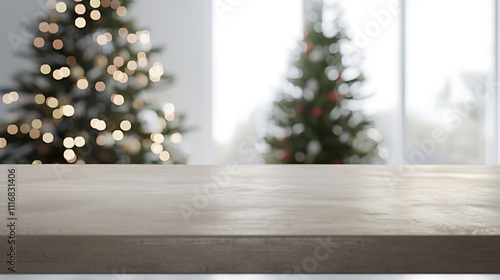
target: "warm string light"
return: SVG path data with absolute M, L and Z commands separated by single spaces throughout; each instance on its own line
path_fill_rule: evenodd
M 174 121 L 175 119 L 175 106 L 171 103 L 168 103 L 163 106 L 164 111 L 164 117 L 166 121 Z
M 111 4 L 109 5 L 111 8 L 116 10 L 117 9 L 121 6 L 120 0 L 113 0 L 109 3 Z
M 88 80 L 85 78 L 84 77 L 80 78 L 77 82 L 77 86 L 80 90 L 84 90 L 88 88 L 89 84 Z
M 164 71 L 163 66 L 161 63 L 157 62 L 152 65 L 154 66 L 150 68 L 149 73 L 149 77 L 152 82 L 159 82 L 164 74 Z
M 41 64 L 40 71 L 41 73 L 45 75 L 47 75 L 51 73 L 51 67 L 47 64 L 43 64 L 42 66 Z
M 44 39 L 40 37 L 36 37 L 34 40 L 34 46 L 38 48 L 43 48 L 45 45 L 45 41 Z
M 98 92 L 104 92 L 106 89 L 106 84 L 104 82 L 100 81 L 96 83 L 95 86 L 95 90 Z
M 85 146 L 86 142 L 85 138 L 81 136 L 79 136 L 74 139 L 74 143 L 76 147 L 81 148 Z
M 123 147 L 126 152 L 131 155 L 134 155 L 140 152 L 141 150 L 141 144 L 138 139 L 137 139 L 134 137 L 126 137 L 124 142 Z
M 127 64 L 127 69 L 131 70 L 132 71 L 138 70 L 137 69 L 138 65 L 136 61 L 131 60 L 131 62 L 130 60 Z
M 60 13 L 62 13 L 66 12 L 67 8 L 67 7 L 66 3 L 62 2 L 58 2 L 55 7 L 56 11 Z
M 52 43 L 54 49 L 57 50 L 61 50 L 64 46 L 64 44 L 62 40 L 61 39 L 57 39 L 53 41 L 53 45 Z
M 119 35 L 122 37 L 126 37 L 128 43 L 133 44 L 139 42 L 145 45 L 150 43 L 151 41 L 150 36 L 150 32 L 147 30 L 138 31 L 134 33 L 128 33 L 128 30 L 125 28 L 123 28 L 119 30 Z
M 39 30 L 44 33 L 50 32 L 49 31 L 49 23 L 45 22 L 41 22 L 39 25 Z
M 56 5 L 57 5 L 57 1 L 55 0 L 47 0 L 47 1 L 46 5 L 48 9 L 55 9 Z
M 111 102 L 118 106 L 119 106 L 123 105 L 125 100 L 124 101 L 124 97 L 120 94 L 112 94 L 110 98 Z
M 59 27 L 57 23 L 50 23 L 50 24 L 47 22 L 41 22 L 38 27 L 39 31 L 43 33 L 46 33 L 55 34 L 59 31 Z
M 128 28 L 123 27 L 118 30 L 118 34 L 119 36 L 124 38 L 128 36 L 129 32 L 127 29 Z
M 116 11 L 117 15 L 121 17 L 125 17 L 127 13 L 127 8 L 123 6 L 121 6 L 117 8 Z
M 19 129 L 19 131 L 23 134 L 28 134 L 30 132 L 31 128 L 31 126 L 27 124 L 22 124 Z
M 138 38 L 139 41 L 143 44 L 149 44 L 150 42 L 150 32 L 146 30 L 142 30 L 144 31 L 138 31 L 136 34 Z
M 86 8 L 84 4 L 77 4 L 74 9 L 76 14 L 81 15 L 85 14 L 86 10 Z
M 63 115 L 67 117 L 71 117 L 75 114 L 75 110 L 73 106 L 71 105 L 65 105 L 60 108 L 60 109 Z
M 76 27 L 81 29 L 85 27 L 86 26 L 86 22 L 85 18 L 81 17 L 79 17 L 75 19 L 75 25 Z
M 137 41 L 137 36 L 135 34 L 131 33 L 132 34 L 128 34 L 127 37 L 127 42 L 131 44 L 135 44 Z
M 12 92 L 4 94 L 2 98 L 3 103 L 8 105 L 16 102 L 19 100 L 19 94 L 17 92 L 13 91 Z
M 177 133 L 172 134 L 170 137 L 170 141 L 175 144 L 177 144 L 181 142 L 182 140 L 182 136 L 181 134 L 177 132 Z
M 163 153 L 164 148 L 163 145 L 157 143 L 153 143 L 150 148 L 153 153 L 159 155 L 162 151 Z
M 101 4 L 101 1 L 99 0 L 90 0 L 90 6 L 93 8 L 99 8 Z
M 0 138 L 0 149 L 2 149 L 6 147 L 7 145 L 7 140 L 5 138 L 1 137 Z
M 99 10 L 95 10 L 91 11 L 90 15 L 91 19 L 93 19 L 95 21 L 99 20 L 101 18 L 101 14 Z
M 68 149 L 70 149 L 74 147 L 75 146 L 75 142 L 73 138 L 71 137 L 66 137 L 63 141 L 63 146 Z
M 96 40 L 97 44 L 101 46 L 104 46 L 113 41 L 113 35 L 109 32 L 107 32 L 102 34 L 97 35 Z
M 158 134 L 151 134 L 151 136 L 150 137 L 152 141 L 158 144 L 162 144 L 164 141 L 164 136 L 162 134 L 156 133 Z
M 31 124 L 31 126 L 35 129 L 40 129 L 43 125 L 42 121 L 39 119 L 34 119 Z
M 107 68 L 107 73 L 110 75 L 114 75 L 115 72 L 118 71 L 117 67 L 114 65 L 109 65 Z
M 146 67 L 148 64 L 147 56 L 146 53 L 142 52 L 139 52 L 137 55 L 137 62 L 140 67 Z
M 95 118 L 90 121 L 90 126 L 95 129 L 99 131 L 104 131 L 106 128 L 106 122 L 102 120 L 100 120 L 96 118 Z
M 46 99 L 44 95 L 42 94 L 36 94 L 34 100 L 35 98 L 35 103 L 39 105 L 41 105 L 45 103 Z
M 60 109 L 55 109 L 53 112 L 53 118 L 57 120 L 61 119 L 63 116 L 62 110 Z
M 66 150 L 65 150 L 63 155 L 64 157 L 68 162 L 68 163 L 72 163 L 76 162 L 77 158 L 76 154 L 72 149 L 68 149 Z
M 108 40 L 106 36 L 102 34 L 98 36 L 97 37 L 96 41 L 99 45 L 103 46 L 107 44 L 108 42 Z
M 170 103 L 168 103 L 164 105 L 163 110 L 164 108 L 164 113 L 167 114 L 174 114 L 175 112 L 175 108 L 174 104 Z
M 168 161 L 171 157 L 170 153 L 168 151 L 164 151 L 160 153 L 159 156 L 160 160 L 162 160 L 164 162 Z
M 150 142 L 146 142 L 142 144 L 150 145 L 151 152 L 154 154 L 158 155 L 160 160 L 164 162 L 168 161 L 171 157 L 170 153 L 167 151 L 165 151 L 163 146 L 158 140 L 161 140 L 163 136 L 163 135 L 160 134 L 152 134 L 152 138 L 159 138 L 155 140 L 157 140 L 157 141 L 149 143 Z M 160 137 L 159 135 L 160 135 L 162 136 Z
M 126 73 L 119 70 L 117 70 L 112 73 L 112 75 L 113 79 L 121 83 L 127 83 L 129 79 L 129 77 Z M 110 69 L 112 70 L 117 67 L 115 65 L 113 69 Z M 108 70 L 110 70 L 109 68 Z
M 59 69 L 61 73 L 61 75 L 65 78 L 69 77 L 71 73 L 70 69 L 68 67 L 64 66 L 65 67 L 62 67 Z
M 124 65 L 124 61 L 123 57 L 119 56 L 118 56 L 113 59 L 113 63 L 117 68 L 118 66 L 118 68 L 123 66 Z
M 18 125 L 12 124 L 8 126 L 7 129 L 8 134 L 13 135 L 17 134 L 19 130 L 17 126 Z
M 66 67 L 62 67 L 59 69 L 54 70 L 54 71 L 52 74 L 54 79 L 59 81 L 60 80 L 65 79 L 63 78 L 67 78 L 71 75 L 71 71 L 70 68 Z M 44 69 L 47 70 L 48 70 L 48 68 Z
M 175 120 L 175 114 L 171 113 L 173 114 L 165 114 L 165 115 L 164 117 L 166 121 L 170 121 L 170 122 Z
M 111 0 L 101 0 L 101 6 L 105 8 L 108 8 L 110 6 L 111 2 Z
M 31 129 L 29 133 L 29 136 L 34 140 L 40 138 L 41 133 L 40 130 L 36 129 Z
M 123 131 L 119 130 L 115 130 L 112 134 L 113 139 L 116 141 L 120 141 L 124 138 L 124 134 Z
M 72 66 L 76 65 L 76 58 L 73 56 L 69 56 L 68 58 L 67 56 L 66 63 L 69 65 L 67 66 Z
M 54 141 L 54 137 L 52 133 L 51 133 L 48 132 L 43 134 L 42 139 L 46 144 L 50 144 Z
M 53 97 L 50 97 L 46 99 L 46 103 L 48 107 L 52 108 L 56 108 L 57 107 L 59 103 L 58 99 L 57 99 Z
M 96 144 L 100 146 L 105 146 L 106 144 L 106 137 L 103 135 L 99 135 L 96 139 Z
M 127 131 L 131 130 L 132 125 L 130 121 L 126 120 L 125 120 L 120 123 L 120 127 L 123 131 Z
M 59 28 L 58 24 L 54 23 L 50 23 L 49 26 L 49 32 L 50 34 L 54 34 L 58 33 L 59 29 Z

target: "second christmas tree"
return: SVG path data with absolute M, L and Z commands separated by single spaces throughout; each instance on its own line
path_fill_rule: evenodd
M 378 160 L 378 143 L 381 134 L 373 128 L 373 122 L 363 114 L 359 107 L 360 102 L 363 97 L 361 92 L 364 81 L 359 65 L 361 58 L 359 53 L 348 37 L 338 18 L 330 22 L 323 22 L 323 4 L 318 4 L 315 11 L 316 19 L 308 22 L 304 34 L 304 38 L 300 45 L 300 49 L 295 55 L 295 61 L 290 69 L 288 82 L 275 103 L 271 121 L 275 128 L 273 134 L 265 137 L 271 151 L 265 156 L 268 163 L 294 163 L 327 164 L 358 163 L 372 163 Z M 339 7 L 330 7 L 338 11 Z

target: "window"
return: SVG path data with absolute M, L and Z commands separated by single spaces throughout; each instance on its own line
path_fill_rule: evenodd
M 486 89 L 483 85 L 491 84 L 494 73 L 494 1 L 450 0 L 431 1 L 427 0 L 418 1 L 408 1 L 406 37 L 407 41 L 406 63 L 407 131 L 406 155 L 408 159 L 417 163 L 460 164 L 483 164 L 486 160 L 486 139 L 485 112 L 487 99 L 483 98 Z
M 399 40 L 400 28 L 398 15 L 390 12 L 388 7 L 390 2 L 386 0 L 326 0 L 326 5 L 332 5 L 338 2 L 343 10 L 343 18 L 349 35 L 357 48 L 363 53 L 364 59 L 362 66 L 363 73 L 366 77 L 365 94 L 370 96 L 364 103 L 364 110 L 374 118 L 377 128 L 384 136 L 384 141 L 381 146 L 381 156 L 387 161 L 391 160 L 390 156 L 394 157 L 395 149 L 399 144 L 398 130 L 392 120 L 398 118 L 396 109 L 399 105 L 398 101 L 400 89 L 398 81 L 399 77 L 400 57 Z
M 285 76 L 291 51 L 296 45 L 302 34 L 302 0 L 248 0 L 236 1 L 214 0 L 213 23 L 213 75 L 214 79 L 213 92 L 213 113 L 214 139 L 218 146 L 216 163 L 223 163 L 240 156 L 234 150 L 244 142 L 251 142 L 255 137 L 256 122 L 265 122 L 266 105 L 270 103 Z
M 499 35 L 498 4 L 492 0 L 417 0 L 323 0 L 326 11 L 336 2 L 344 10 L 343 18 L 351 38 L 364 55 L 363 72 L 367 78 L 365 93 L 372 95 L 365 103 L 365 109 L 376 121 L 378 129 L 383 132 L 385 139 L 382 151 L 389 164 L 499 164 L 500 100 L 497 87 Z M 214 111 L 215 140 L 219 143 L 228 143 L 235 140 L 234 130 L 244 138 L 245 122 L 256 109 L 269 102 L 284 76 L 290 51 L 301 37 L 302 27 L 302 0 L 278 0 L 272 1 L 256 0 L 252 1 L 239 1 L 240 5 L 227 12 L 223 20 L 214 15 L 214 74 L 215 78 Z
M 494 83 L 495 67 L 495 5 L 493 0 L 472 1 L 468 0 L 441 0 L 437 1 L 385 0 L 372 1 L 360 0 L 349 1 L 341 0 L 354 39 L 366 55 L 365 65 L 367 76 L 373 85 L 371 89 L 375 95 L 367 109 L 379 113 L 378 125 L 384 133 L 389 154 L 389 163 L 432 164 L 480 164 L 496 162 L 498 123 Z

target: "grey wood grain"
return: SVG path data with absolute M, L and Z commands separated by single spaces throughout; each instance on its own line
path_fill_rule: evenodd
M 17 169 L 18 263 L 20 273 L 111 273 L 125 269 L 129 273 L 291 273 L 295 270 L 307 273 L 500 273 L 500 166 L 352 166 L 314 165 L 302 166 L 151 166 L 141 165 L 23 166 L 3 166 L 0 175 L 7 179 L 7 168 Z M 5 182 L 0 199 L 0 221 L 6 224 L 7 204 Z M 7 226 L 0 228 L 2 252 L 6 249 Z M 2 254 L 1 273 L 6 273 L 6 255 Z

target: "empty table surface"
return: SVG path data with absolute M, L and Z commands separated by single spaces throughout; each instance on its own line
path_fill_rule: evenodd
M 2 252 L 8 249 L 8 237 L 11 233 L 8 226 L 7 191 L 9 169 L 15 169 L 16 262 L 20 273 L 111 273 L 125 269 L 129 273 L 421 273 L 500 273 L 500 166 L 378 166 L 356 165 L 171 166 L 147 165 L 48 165 L 35 166 L 21 165 L 3 165 L 0 175 L 5 178 L 0 203 L 0 218 L 5 225 L 0 228 Z M 7 255 L 2 253 L 1 274 L 7 271 Z

